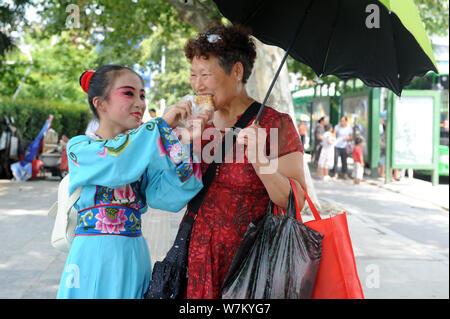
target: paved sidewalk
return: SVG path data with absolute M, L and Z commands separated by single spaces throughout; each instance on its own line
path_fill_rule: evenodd
M 449 297 L 449 271 L 448 248 L 448 215 L 442 218 L 446 232 L 447 240 L 442 249 L 415 239 L 392 230 L 392 225 L 386 220 L 399 213 L 395 211 L 387 212 L 386 217 L 380 219 L 372 215 L 373 210 L 383 215 L 383 205 L 379 205 L 371 199 L 371 194 L 384 195 L 382 191 L 377 190 L 374 186 L 364 185 L 364 190 L 359 189 L 355 193 L 359 195 L 364 194 L 360 201 L 365 200 L 366 204 L 347 202 L 348 198 L 333 200 L 329 192 L 336 192 L 336 188 L 340 187 L 350 194 L 354 185 L 342 185 L 346 182 L 340 182 L 331 185 L 320 182 L 315 183 L 317 193 L 327 211 L 334 210 L 333 214 L 346 212 L 359 275 L 366 299 L 402 299 L 417 298 L 424 299 Z M 408 210 L 408 205 L 400 203 L 398 204 Z M 328 215 L 322 213 L 323 218 Z M 447 214 L 444 210 L 441 214 Z
M 35 180 L 22 183 L 18 183 L 7 180 L 0 180 L 0 242 L 4 243 L 0 247 L 0 299 L 40 298 L 47 299 L 52 299 L 56 297 L 60 277 L 66 261 L 67 253 L 57 251 L 50 245 L 50 238 L 54 220 L 47 217 L 47 212 L 57 197 L 57 189 L 59 180 Z M 150 210 L 142 218 L 143 230 L 151 252 L 152 262 L 163 259 L 175 236 L 182 213 L 172 213 L 155 210 Z
M 434 186 L 429 182 L 415 178 L 404 178 L 399 181 L 394 181 L 388 184 L 384 184 L 384 179 L 378 178 L 372 178 L 366 177 L 365 182 L 375 186 L 380 187 L 415 199 L 419 199 L 433 204 L 445 210 L 449 211 L 449 184 L 441 184 Z
M 449 298 L 448 230 L 449 226 L 447 211 L 432 203 L 398 193 L 379 185 L 374 185 L 364 182 L 358 187 L 349 182 L 340 180 L 332 183 L 314 181 L 315 188 L 322 207 L 321 213 L 324 218 L 331 212 L 336 213 L 344 209 L 348 214 L 348 223 L 356 257 L 359 274 L 366 298 Z M 56 251 L 50 244 L 50 237 L 53 221 L 46 216 L 48 209 L 56 199 L 58 181 L 41 180 L 18 183 L 0 180 L 0 240 L 4 243 L 0 248 L 0 298 L 55 298 L 61 274 L 67 254 Z M 182 213 L 172 213 L 156 210 L 152 210 L 143 216 L 143 227 L 144 235 L 148 241 L 153 262 L 163 259 L 175 236 Z
M 389 299 L 406 298 L 449 298 L 449 184 L 433 186 L 430 182 L 412 178 L 406 178 L 398 182 L 384 184 L 384 180 L 366 177 L 360 185 L 354 185 L 352 180 L 346 181 L 342 179 L 327 181 L 316 180 L 316 169 L 309 165 L 310 171 L 313 178 L 316 194 L 325 209 L 321 212 L 333 210 L 339 212 L 346 211 L 348 215 L 348 222 L 360 278 L 366 298 L 385 298 Z M 349 173 L 353 169 L 352 161 L 349 160 Z

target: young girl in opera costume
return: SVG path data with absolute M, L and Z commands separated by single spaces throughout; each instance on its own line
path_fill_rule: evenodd
M 202 188 L 201 178 L 194 168 L 188 152 L 172 131 L 179 121 L 191 116 L 190 102 L 181 102 L 174 105 L 164 116 L 140 125 L 145 109 L 145 99 L 142 78 L 132 70 L 122 66 L 108 65 L 93 71 L 84 72 L 80 78 L 80 84 L 87 94 L 90 108 L 99 120 L 99 126 L 94 135 L 83 135 L 72 138 L 67 145 L 70 179 L 69 193 L 82 186 L 81 196 L 74 206 L 78 212 L 78 221 L 75 235 L 60 282 L 57 298 L 143 298 L 148 287 L 151 275 L 151 266 L 149 250 L 141 229 L 141 214 L 147 211 L 147 204 L 154 208 L 176 212 L 182 209 Z M 204 125 L 211 115 L 203 114 L 194 119 Z

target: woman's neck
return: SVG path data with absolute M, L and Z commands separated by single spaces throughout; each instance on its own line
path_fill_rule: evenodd
M 214 121 L 214 126 L 219 129 L 223 129 L 228 128 L 235 124 L 236 120 L 238 116 L 243 114 L 248 107 L 255 101 L 248 96 L 246 92 L 243 92 L 242 94 L 233 99 L 227 104 L 223 106 L 215 112 Z
M 106 125 L 108 124 L 104 122 L 106 121 L 100 121 L 100 122 L 99 126 L 95 133 L 98 136 L 103 139 L 107 140 L 115 138 L 118 135 L 127 131 L 125 130 L 124 130 L 119 127 L 111 125 Z

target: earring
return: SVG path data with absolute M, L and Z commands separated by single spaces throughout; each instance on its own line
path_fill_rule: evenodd
M 239 82 L 241 79 L 240 77 L 237 78 Z

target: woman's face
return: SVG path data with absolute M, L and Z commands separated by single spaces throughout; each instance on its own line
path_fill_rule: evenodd
M 132 72 L 124 71 L 116 78 L 111 88 L 107 98 L 103 104 L 103 113 L 101 117 L 102 118 L 109 121 L 112 125 L 123 128 L 121 130 L 129 130 L 138 127 L 142 119 L 145 109 L 145 94 L 141 79 L 137 75 Z
M 239 92 L 238 88 L 240 84 L 239 77 L 242 78 L 237 67 L 233 67 L 229 75 L 227 74 L 223 68 L 219 65 L 216 57 L 211 56 L 207 59 L 203 57 L 193 57 L 191 68 L 190 83 L 197 95 L 208 94 L 212 94 L 216 110 L 219 109 L 228 104 Z

